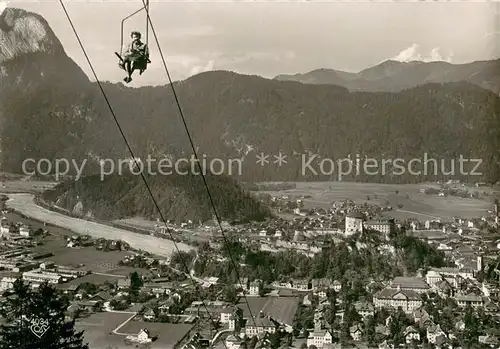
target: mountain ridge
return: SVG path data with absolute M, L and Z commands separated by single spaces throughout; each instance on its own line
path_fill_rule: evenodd
M 381 158 L 388 157 L 421 157 L 424 152 L 447 161 L 461 155 L 485 160 L 485 179 L 497 181 L 500 144 L 500 98 L 494 93 L 469 82 L 430 83 L 394 92 L 374 92 L 352 91 L 345 87 L 336 85 L 305 84 L 225 71 L 202 73 L 174 83 L 195 146 L 209 159 L 244 159 L 243 170 L 233 175 L 246 181 L 261 181 L 332 180 L 338 174 L 303 174 L 300 155 L 314 153 L 329 159 L 341 159 L 349 154 Z M 28 52 L 0 63 L 0 68 L 7 73 L 0 76 L 0 149 L 1 169 L 8 172 L 22 172 L 22 162 L 28 158 L 89 160 L 85 174 L 99 173 L 101 159 L 128 159 L 130 155 L 100 90 L 66 54 L 55 48 L 46 52 Z M 191 155 L 191 148 L 170 86 L 130 88 L 118 83 L 103 82 L 102 86 L 135 155 L 143 160 L 149 155 L 154 157 L 185 158 Z M 413 182 L 428 180 L 427 176 L 352 175 L 343 180 Z M 275 165 L 273 157 L 280 152 L 288 155 L 288 163 L 282 167 Z M 256 164 L 256 155 L 262 153 L 270 155 L 268 166 Z
M 7 60 L 15 58 L 23 54 L 38 52 L 43 52 L 65 54 L 63 46 L 47 22 L 41 15 L 31 12 L 16 8 L 8 7 L 0 14 L 0 63 Z
M 393 60 L 388 60 L 376 65 L 362 70 L 357 73 L 347 73 L 339 70 L 322 68 L 313 70 L 306 73 L 276 75 L 275 79 L 281 81 L 295 81 L 307 84 L 332 84 L 342 86 L 354 91 L 378 92 L 382 91 L 395 92 L 427 83 L 440 83 L 466 81 L 470 82 L 478 86 L 500 94 L 500 58 L 493 60 L 483 60 L 460 64 L 454 64 L 442 61 L 427 62 L 419 61 L 401 62 Z

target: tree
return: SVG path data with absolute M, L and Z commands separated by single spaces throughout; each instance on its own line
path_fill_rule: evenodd
M 76 320 L 66 321 L 65 312 L 69 305 L 69 300 L 61 294 L 54 288 L 46 283 L 43 284 L 35 291 L 21 280 L 16 280 L 12 289 L 6 292 L 3 305 L 0 309 L 0 315 L 6 320 L 0 329 L 0 349 L 88 349 L 88 345 L 83 343 L 83 332 L 75 332 L 74 325 Z M 34 327 L 36 322 L 38 326 Z
M 394 344 L 398 345 L 404 343 L 404 331 L 408 323 L 406 316 L 402 309 L 398 308 L 396 312 L 391 318 L 389 325 L 390 334 L 393 340 Z
M 79 285 L 79 290 L 84 290 L 86 293 L 91 295 L 94 294 L 98 292 L 98 288 L 97 285 L 87 282 Z
M 224 300 L 230 303 L 236 303 L 238 299 L 237 292 L 234 286 L 230 285 L 229 285 L 225 287 L 224 292 Z
M 253 336 L 248 344 L 248 348 L 253 348 L 251 349 L 255 348 L 258 341 L 258 340 L 257 336 Z
M 475 316 L 474 311 L 469 304 L 464 311 L 464 315 L 465 331 L 461 335 L 463 344 L 466 348 L 470 348 L 470 347 L 478 342 L 478 337 L 480 333 L 480 325 L 477 317 Z
M 269 336 L 270 344 L 270 348 L 273 349 L 278 349 L 281 344 L 281 337 L 279 332 L 274 332 Z
M 364 322 L 364 330 L 363 334 L 365 338 L 366 341 L 370 347 L 374 345 L 375 344 L 376 324 L 375 318 L 372 316 L 368 316 L 366 320 Z
M 139 274 L 137 272 L 133 272 L 130 276 L 130 290 L 132 294 L 137 295 L 140 289 L 143 285 L 143 281 Z

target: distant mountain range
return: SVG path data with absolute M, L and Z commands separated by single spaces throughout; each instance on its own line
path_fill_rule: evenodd
M 351 73 L 330 69 L 322 69 L 314 70 L 304 74 L 284 75 L 279 75 L 274 78 L 280 81 L 294 81 L 309 84 L 331 84 L 345 87 L 352 91 L 366 91 L 370 92 L 385 91 L 398 91 L 429 83 L 444 83 L 465 81 L 500 94 L 500 59 L 489 61 L 480 61 L 464 64 L 452 64 L 445 62 L 423 62 L 419 61 L 403 62 L 388 60 L 373 67 L 368 68 L 357 73 Z
M 497 181 L 499 177 L 500 145 L 500 97 L 494 92 L 467 81 L 448 83 L 426 83 L 430 66 L 443 77 L 452 66 L 446 63 L 407 63 L 388 62 L 358 74 L 328 71 L 318 76 L 334 75 L 345 81 L 357 81 L 354 76 L 364 75 L 365 81 L 385 81 L 383 76 L 399 76 L 398 69 L 413 77 L 414 86 L 400 92 L 353 92 L 342 86 L 309 84 L 243 75 L 225 71 L 206 72 L 174 84 L 193 139 L 201 156 L 205 155 L 208 162 L 218 157 L 225 163 L 224 173 L 249 181 L 338 180 L 338 167 L 330 174 L 328 159 L 336 160 L 349 156 L 355 161 L 356 155 L 378 159 L 379 174 L 353 171 L 341 179 L 351 180 L 406 183 L 438 178 L 456 177 L 476 181 Z M 107 158 L 119 160 L 130 156 L 99 89 L 67 55 L 46 21 L 38 15 L 17 9 L 7 8 L 0 17 L 0 66 L 0 159 L 2 172 L 21 172 L 23 161 L 28 158 L 88 160 L 84 174 L 100 172 L 99 162 Z M 174 161 L 191 156 L 191 149 L 171 91 L 170 86 L 129 88 L 121 84 L 104 83 L 104 89 L 136 156 L 142 159 L 168 157 Z M 391 165 L 382 172 L 381 159 L 422 158 L 425 153 L 439 160 L 443 158 L 446 166 L 461 156 L 470 159 L 482 159 L 481 176 L 459 175 L 456 169 L 455 176 L 435 175 L 432 169 L 425 175 L 406 172 L 400 176 Z M 474 63 L 485 68 L 475 75 L 492 84 L 495 74 L 488 78 L 487 65 L 494 72 L 495 62 Z M 244 165 L 229 172 L 229 159 L 242 159 Z M 273 161 L 280 152 L 286 156 L 287 163 L 280 166 Z M 262 153 L 270 155 L 267 163 L 259 164 L 256 156 Z M 386 90 L 392 91 L 409 83 L 410 77 Z M 320 154 L 310 163 L 315 172 L 303 166 L 313 154 Z

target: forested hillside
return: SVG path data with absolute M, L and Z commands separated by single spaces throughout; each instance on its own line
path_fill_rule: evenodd
M 132 217 L 143 217 L 149 219 L 154 219 L 159 217 L 157 210 L 140 176 L 128 174 L 105 177 L 102 181 L 99 176 L 91 176 L 83 178 L 75 182 L 71 181 L 65 182 L 50 191 L 45 192 L 42 196 L 44 200 L 71 211 L 76 215 L 108 220 Z M 170 176 L 147 176 L 147 181 L 161 209 L 164 218 L 178 222 L 190 220 L 197 223 L 213 219 L 213 210 L 201 177 L 194 175 L 172 175 Z M 231 178 L 212 175 L 207 175 L 207 180 L 217 211 L 222 218 L 229 221 L 245 222 L 251 220 L 262 220 L 270 215 L 269 210 L 263 206 L 252 196 L 246 192 Z

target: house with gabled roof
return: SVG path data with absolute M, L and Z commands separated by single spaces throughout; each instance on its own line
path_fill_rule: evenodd
M 422 307 L 419 308 L 413 311 L 413 318 L 415 323 L 419 323 L 421 320 L 422 319 L 426 317 L 429 317 L 429 315 L 426 310 Z
M 487 345 L 493 348 L 493 347 L 498 348 L 498 346 L 500 343 L 498 337 L 489 335 L 485 335 L 483 336 L 479 336 L 478 340 L 479 342 Z
M 440 344 L 444 343 L 447 339 L 447 337 L 445 333 L 441 328 L 439 324 L 437 325 L 429 326 L 427 329 L 426 334 L 428 342 L 432 344 L 436 344 L 440 343 Z
M 322 348 L 332 343 L 333 339 L 333 335 L 332 334 L 329 330 L 325 329 L 318 329 L 320 330 L 315 330 L 309 333 L 309 335 L 307 339 L 307 345 L 308 347 L 312 346 L 316 346 L 318 348 Z
M 412 326 L 408 326 L 405 330 L 403 335 L 404 335 L 406 343 L 409 344 L 417 342 L 420 342 L 420 333 Z
M 485 304 L 483 298 L 472 293 L 466 295 L 462 294 L 456 295 L 455 298 L 457 302 L 460 307 L 465 307 L 469 305 L 475 308 L 477 307 L 481 307 Z
M 242 343 L 242 341 L 237 338 L 233 335 L 231 334 L 226 338 L 225 343 L 228 349 L 239 349 Z
M 374 307 L 372 303 L 366 302 L 360 302 L 362 301 L 355 303 L 354 306 L 357 313 L 364 318 L 368 317 L 369 316 L 373 316 L 374 314 Z
M 244 334 L 249 337 L 253 337 L 261 334 L 270 333 L 275 333 L 277 326 L 270 318 L 262 313 L 260 313 L 259 316 L 255 316 L 254 319 L 247 319 L 245 327 Z
M 357 324 L 350 327 L 349 331 L 351 338 L 355 341 L 361 341 L 363 333 L 363 329 L 362 325 L 358 324 Z
M 453 296 L 454 292 L 454 289 L 447 279 L 443 278 L 444 279 L 436 284 L 435 283 L 435 287 L 439 296 L 444 297 L 448 297 Z
M 376 293 L 373 298 L 373 301 L 376 308 L 384 308 L 382 307 L 398 309 L 400 306 L 405 313 L 410 314 L 416 309 L 422 306 L 422 300 L 420 296 L 417 292 L 410 290 L 402 290 L 399 288 L 392 288 L 388 287 Z

